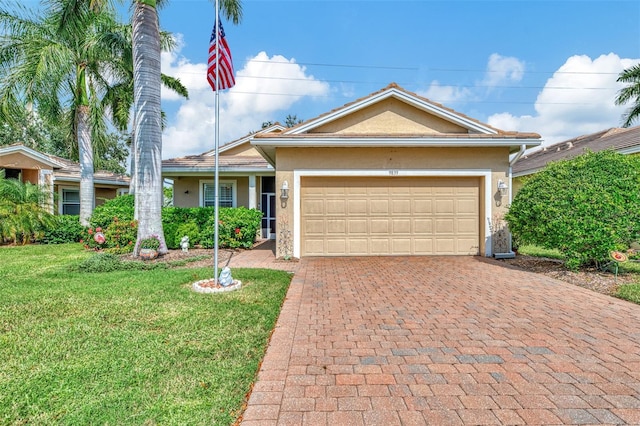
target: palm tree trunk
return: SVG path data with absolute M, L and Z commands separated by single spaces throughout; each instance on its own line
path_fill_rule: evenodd
M 138 152 L 136 148 L 135 141 L 135 136 L 132 131 L 131 137 L 130 148 L 130 169 L 131 177 L 130 181 L 129 194 L 135 195 L 136 185 L 136 181 L 137 159 Z M 135 129 L 135 120 L 133 126 Z
M 94 206 L 94 177 L 93 152 L 91 138 L 91 132 L 88 125 L 89 107 L 85 105 L 80 105 L 77 109 L 77 133 L 79 154 L 80 166 L 80 223 L 84 226 L 89 226 L 89 220 L 92 214 Z
M 135 210 L 138 218 L 138 239 L 134 253 L 138 256 L 140 241 L 155 234 L 160 238 L 161 245 L 158 251 L 162 254 L 168 252 L 164 237 L 161 216 L 163 195 L 161 170 L 162 148 L 161 107 L 160 96 L 161 92 L 160 41 L 157 12 L 155 6 L 155 0 L 136 0 L 132 24 L 133 28 L 134 92 L 134 144 L 138 153 L 138 162 L 136 170 Z

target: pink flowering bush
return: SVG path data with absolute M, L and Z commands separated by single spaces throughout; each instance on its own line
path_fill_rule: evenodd
M 129 253 L 133 251 L 134 246 L 137 235 L 137 221 L 121 221 L 115 216 L 106 228 L 98 227 L 90 227 L 85 229 L 82 236 L 81 242 L 87 250 L 105 251 L 118 254 Z

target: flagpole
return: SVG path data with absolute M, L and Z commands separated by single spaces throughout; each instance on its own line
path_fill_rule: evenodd
M 219 36 L 220 31 L 219 24 L 219 0 L 215 0 L 215 35 L 216 39 L 215 52 L 216 72 L 215 81 L 215 130 L 214 134 L 215 142 L 215 161 L 214 184 L 215 188 L 214 197 L 214 218 L 215 222 L 214 229 L 214 282 L 218 285 L 218 260 L 219 238 L 219 117 L 220 113 L 219 102 L 219 83 L 220 79 L 219 64 L 219 47 L 220 43 Z

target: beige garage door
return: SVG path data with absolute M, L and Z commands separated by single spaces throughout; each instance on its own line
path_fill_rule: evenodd
M 303 177 L 301 181 L 301 250 L 303 256 L 374 255 L 475 255 L 479 253 L 480 234 L 479 229 L 480 206 L 479 199 L 479 178 L 449 178 L 357 177 Z

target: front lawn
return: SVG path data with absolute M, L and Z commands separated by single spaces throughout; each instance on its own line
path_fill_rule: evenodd
M 212 268 L 133 270 L 99 273 L 72 272 L 71 266 L 92 255 L 77 244 L 50 246 L 0 247 L 0 424 L 233 424 L 240 413 L 244 399 L 256 374 L 291 278 L 285 271 L 235 269 L 232 274 L 244 284 L 240 291 L 215 295 L 196 294 L 190 290 L 189 283 L 212 276 Z

